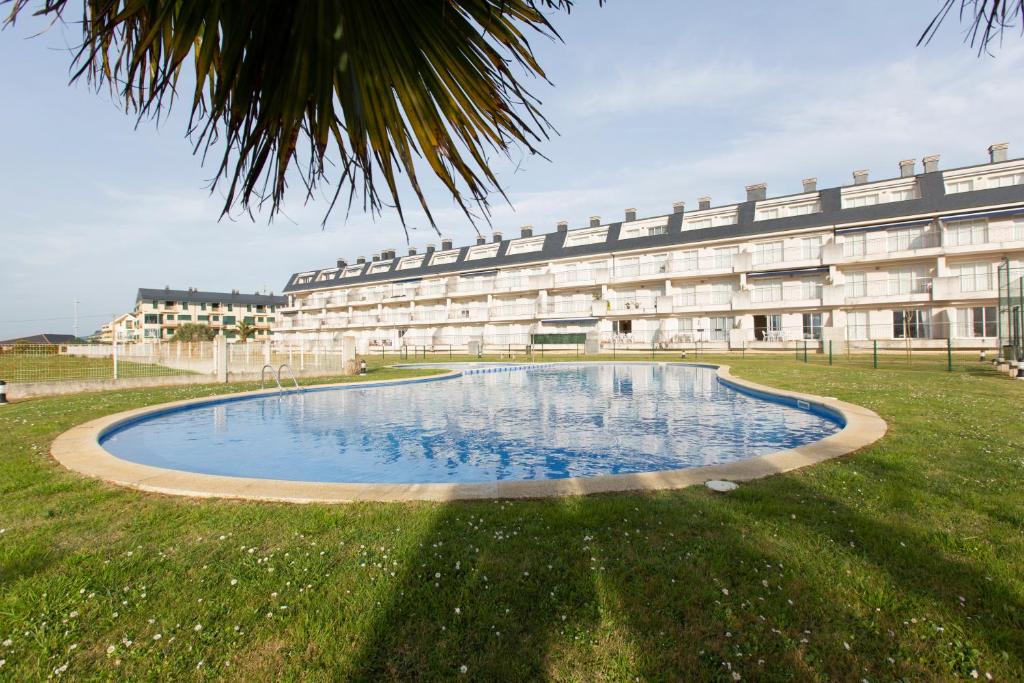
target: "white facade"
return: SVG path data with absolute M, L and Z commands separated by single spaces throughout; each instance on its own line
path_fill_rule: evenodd
M 1002 161 L 940 174 L 946 205 L 963 195 L 963 209 L 921 207 L 922 175 L 856 184 L 839 189 L 836 210 L 822 214 L 824 194 L 813 190 L 790 197 L 749 200 L 757 233 L 632 248 L 629 240 L 668 235 L 668 217 L 624 221 L 605 252 L 543 258 L 543 235 L 508 240 L 502 255 L 517 255 L 517 263 L 476 265 L 477 259 L 495 259 L 500 243 L 471 246 L 458 270 L 431 275 L 428 266 L 458 263 L 459 249 L 382 260 L 344 269 L 352 284 L 331 269 L 297 274 L 287 289 L 288 301 L 273 327 L 285 344 L 301 346 L 354 335 L 362 352 L 375 348 L 466 346 L 474 341 L 493 347 L 565 342 L 574 334 L 608 345 L 639 348 L 703 345 L 708 347 L 767 349 L 807 344 L 812 348 L 866 347 L 876 341 L 887 347 L 945 348 L 948 340 L 960 347 L 990 347 L 996 343 L 996 267 L 1005 260 L 1024 267 L 1024 201 L 989 201 L 982 189 L 1024 187 L 1024 160 Z M 679 219 L 678 236 L 693 230 L 727 231 L 738 219 L 740 204 L 688 212 Z M 565 231 L 563 248 L 600 244 L 609 239 L 610 224 Z M 892 209 L 883 219 L 836 221 L 852 208 Z M 386 280 L 363 283 L 361 275 L 390 271 Z M 403 274 L 402 262 L 423 272 L 413 280 Z M 537 261 L 521 263 L 522 255 L 537 253 Z

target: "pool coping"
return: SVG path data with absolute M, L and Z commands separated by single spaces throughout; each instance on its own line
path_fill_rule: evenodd
M 323 503 L 429 501 L 441 502 L 457 500 L 554 497 L 619 492 L 675 489 L 703 484 L 712 479 L 748 481 L 799 469 L 857 451 L 880 439 L 887 431 L 887 423 L 870 409 L 836 399 L 773 388 L 732 376 L 728 365 L 646 362 L 652 364 L 714 367 L 719 379 L 754 392 L 801 401 L 841 415 L 846 425 L 839 431 L 823 439 L 797 447 L 728 463 L 642 473 L 542 480 L 444 484 L 327 483 L 248 478 L 185 472 L 135 463 L 114 456 L 98 443 L 103 435 L 120 426 L 149 415 L 184 407 L 281 393 L 276 389 L 233 393 L 147 406 L 98 418 L 69 429 L 55 439 L 50 450 L 51 456 L 66 469 L 119 486 L 146 492 L 192 497 L 299 503 Z M 464 375 L 462 371 L 453 370 L 446 373 L 416 378 L 316 385 L 305 389 L 364 388 L 450 379 Z

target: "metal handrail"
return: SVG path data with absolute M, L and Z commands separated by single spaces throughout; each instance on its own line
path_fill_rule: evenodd
M 280 365 L 277 371 L 278 381 L 279 387 L 281 386 L 280 381 L 281 373 L 286 367 L 289 373 L 289 374 L 293 381 L 295 390 L 298 391 L 300 390 L 297 380 L 296 376 L 293 371 L 291 367 L 286 363 Z
M 272 376 L 277 384 L 279 391 L 283 391 L 283 388 L 280 382 L 280 374 L 279 370 L 275 372 L 273 366 L 269 364 L 265 364 L 261 370 L 261 391 L 264 387 L 265 383 L 265 372 L 268 368 L 272 371 Z

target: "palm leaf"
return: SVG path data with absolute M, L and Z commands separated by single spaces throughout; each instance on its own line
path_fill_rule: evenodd
M 494 152 L 509 155 L 516 149 L 533 154 L 552 130 L 523 81 L 528 78 L 546 78 L 526 35 L 559 38 L 545 12 L 570 12 L 574 0 L 292 0 L 288 2 L 145 0 L 83 0 L 82 41 L 72 66 L 72 80 L 83 77 L 96 87 L 108 85 L 128 110 L 140 117 L 159 117 L 172 106 L 181 70 L 190 64 L 196 75 L 188 131 L 198 155 L 220 154 L 211 189 L 226 185 L 223 215 L 238 207 L 249 212 L 268 202 L 271 217 L 281 208 L 289 178 L 299 175 L 308 199 L 325 184 L 334 184 L 331 208 L 345 190 L 349 207 L 361 196 L 364 210 L 378 212 L 386 202 L 393 204 L 405 223 L 400 194 L 403 181 L 412 189 L 432 225 L 434 221 L 416 170 L 422 165 L 438 178 L 467 216 L 488 215 L 489 198 L 502 190 L 488 160 Z M 8 24 L 33 5 L 35 15 L 64 17 L 68 0 L 0 0 L 11 5 Z

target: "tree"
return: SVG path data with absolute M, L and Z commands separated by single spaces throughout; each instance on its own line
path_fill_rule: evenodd
M 243 319 L 237 322 L 235 328 L 236 335 L 240 341 L 245 342 L 249 337 L 254 336 L 256 329 L 252 324 Z
M 289 168 L 304 163 L 298 174 L 309 198 L 325 182 L 335 183 L 331 208 L 346 189 L 349 209 L 360 192 L 364 209 L 379 211 L 386 201 L 393 203 L 404 223 L 398 177 L 403 174 L 434 226 L 413 162 L 421 158 L 471 220 L 473 203 L 486 217 L 490 193 L 502 191 L 490 166 L 489 153 L 522 149 L 532 154 L 551 129 L 521 78 L 546 78 L 529 42 L 528 34 L 560 38 L 544 11 L 570 11 L 575 0 L 323 0 L 319 2 L 214 2 L 210 0 L 83 0 L 82 39 L 72 64 L 72 81 L 83 77 L 97 88 L 106 85 L 138 118 L 159 118 L 178 96 L 192 102 L 188 131 L 196 153 L 206 154 L 215 143 L 223 146 L 211 192 L 218 183 L 227 183 L 222 217 L 237 204 L 248 211 L 269 201 L 271 216 L 281 207 Z M 13 23 L 28 5 L 37 5 L 34 15 L 63 19 L 69 0 L 0 0 L 13 6 L 6 23 Z M 187 93 L 179 80 L 183 67 L 194 66 L 195 82 Z M 328 181 L 327 170 L 337 163 L 337 176 Z
M 216 337 L 216 332 L 207 325 L 195 323 L 185 323 L 177 328 L 169 341 L 174 342 L 194 342 L 211 341 Z

